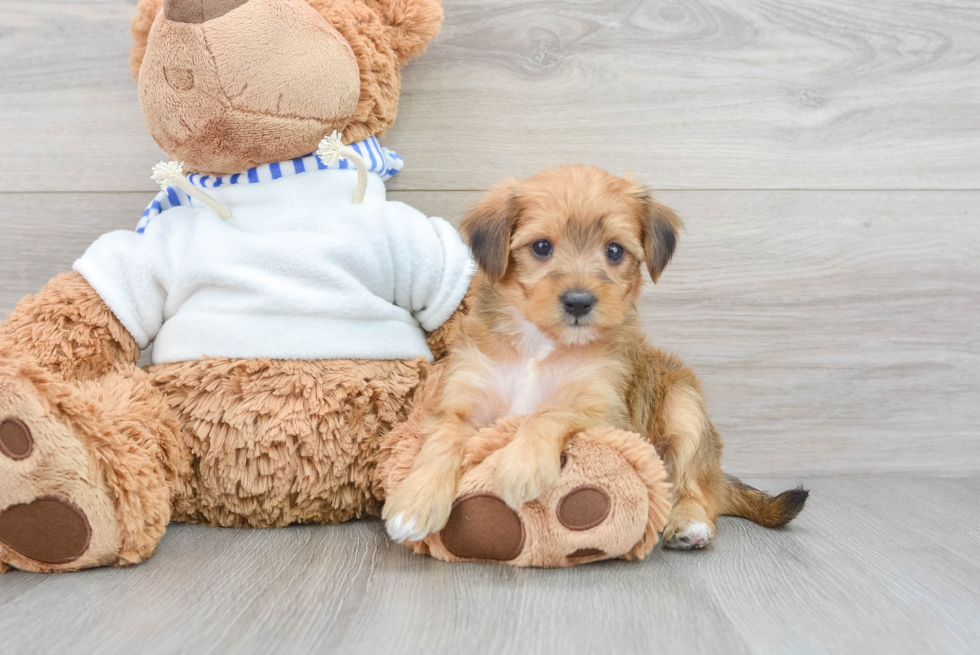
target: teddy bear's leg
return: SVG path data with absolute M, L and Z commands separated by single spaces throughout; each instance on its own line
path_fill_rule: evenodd
M 500 449 L 512 438 L 519 420 L 507 419 L 490 428 L 484 429 L 468 448 L 465 470 L 448 524 L 440 533 L 409 545 L 418 552 L 449 561 L 473 560 L 492 561 L 519 566 L 565 567 L 608 558 L 641 558 L 653 548 L 670 512 L 670 495 L 665 470 L 653 447 L 634 434 L 606 428 L 590 430 L 571 439 L 563 455 L 559 481 L 539 498 L 513 511 L 492 490 Z M 378 476 L 389 491 L 404 479 L 421 444 L 412 419 L 398 428 L 397 439 L 389 439 L 384 448 Z
M 75 570 L 94 566 L 134 564 L 150 556 L 169 522 L 171 497 L 189 476 L 189 460 L 179 440 L 177 426 L 158 391 L 150 385 L 147 374 L 133 366 L 112 371 L 97 380 L 67 381 L 4 344 L 0 344 L 0 566 L 40 572 Z

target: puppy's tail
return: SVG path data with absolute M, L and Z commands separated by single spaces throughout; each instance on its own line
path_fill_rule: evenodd
M 720 514 L 745 518 L 764 527 L 773 528 L 780 527 L 792 521 L 802 510 L 810 492 L 801 486 L 781 493 L 774 497 L 745 484 L 735 477 L 725 474 L 727 497 Z

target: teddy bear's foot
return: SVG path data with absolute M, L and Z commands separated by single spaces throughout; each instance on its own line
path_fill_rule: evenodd
M 65 571 L 104 565 L 133 563 L 149 556 L 169 520 L 169 493 L 155 440 L 148 432 L 153 420 L 141 421 L 137 406 L 152 407 L 152 398 L 138 392 L 150 390 L 148 383 L 141 387 L 140 372 L 107 376 L 100 384 L 64 382 L 24 356 L 0 357 L 0 564 L 38 572 Z
M 118 530 L 112 501 L 104 488 L 93 475 L 94 467 L 89 455 L 70 427 L 55 418 L 26 380 L 8 379 L 0 380 L 0 561 L 24 570 L 39 571 L 69 570 L 108 563 L 118 550 Z
M 57 496 L 41 496 L 30 502 L 13 505 L 0 512 L 0 542 L 25 557 L 46 564 L 66 564 L 74 561 L 83 555 L 88 548 L 92 534 L 91 526 L 85 513 L 71 501 Z M 34 453 L 35 447 L 29 426 L 22 420 L 16 417 L 8 417 L 0 422 L 0 455 L 16 462 L 26 459 Z
M 442 545 L 456 558 L 492 561 L 515 561 L 524 550 L 527 536 L 522 518 L 499 497 L 489 492 L 477 492 L 459 498 L 454 505 L 449 521 L 440 534 Z M 609 517 L 612 506 L 611 496 L 599 487 L 581 485 L 559 499 L 554 510 L 554 519 L 568 530 L 585 532 L 598 526 Z M 565 555 L 564 564 L 574 564 L 618 556 L 626 553 L 609 554 L 604 548 L 574 544 L 579 546 Z M 549 512 L 546 508 L 544 512 L 527 512 L 532 529 L 546 533 L 555 528 Z M 601 536 L 596 536 L 594 543 L 609 540 Z M 592 536 L 585 534 L 583 538 L 588 539 Z
M 9 506 L 0 513 L 0 542 L 24 557 L 46 564 L 67 564 L 80 558 L 88 548 L 92 534 L 91 526 L 85 513 L 70 500 L 56 496 L 40 496 L 29 502 Z M 34 453 L 34 441 L 29 426 L 18 417 L 9 417 L 0 422 L 0 455 L 16 462 L 29 458 Z
M 580 434 L 569 443 L 564 454 L 558 482 L 537 499 L 514 511 L 498 496 L 491 492 L 497 462 L 496 451 L 465 473 L 447 525 L 439 534 L 428 537 L 423 544 L 433 556 L 451 561 L 470 560 L 493 561 L 519 566 L 565 567 L 604 559 L 642 557 L 652 548 L 669 512 L 669 492 L 660 460 L 650 446 L 632 434 L 609 429 L 599 429 Z

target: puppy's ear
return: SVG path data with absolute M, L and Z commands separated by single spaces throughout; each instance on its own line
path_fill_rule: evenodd
M 675 250 L 680 230 L 683 226 L 681 219 L 669 208 L 652 198 L 649 191 L 641 187 L 637 195 L 640 205 L 640 218 L 643 231 L 644 253 L 650 276 L 655 284 L 670 261 Z
M 504 276 L 509 260 L 511 234 L 516 222 L 519 210 L 518 182 L 511 180 L 492 189 L 487 196 L 468 212 L 462 222 L 462 230 L 480 269 L 494 282 L 498 281 Z

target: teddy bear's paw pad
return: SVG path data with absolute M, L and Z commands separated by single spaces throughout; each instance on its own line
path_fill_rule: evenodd
M 462 559 L 508 561 L 517 558 L 524 549 L 525 531 L 521 518 L 499 497 L 491 493 L 480 492 L 464 496 L 456 500 L 446 526 L 440 533 L 442 544 L 451 554 Z
M 570 562 L 575 563 L 584 562 L 594 558 L 604 557 L 606 553 L 604 550 L 596 548 L 580 548 L 566 556 L 566 559 Z
M 63 564 L 72 562 L 82 556 L 88 548 L 92 534 L 91 527 L 85 514 L 71 502 L 54 496 L 42 496 L 30 502 L 8 507 L 0 512 L 0 542 L 23 556 L 45 564 Z
M 18 569 L 38 572 L 72 570 L 113 562 L 119 553 L 121 533 L 113 497 L 108 491 L 93 451 L 63 413 L 48 411 L 36 388 L 22 380 L 0 380 L 0 562 Z M 66 387 L 57 387 L 56 391 L 67 391 Z
M 34 449 L 34 441 L 29 428 L 26 423 L 18 418 L 12 417 L 0 421 L 0 453 L 10 459 L 15 460 L 23 460 L 30 456 Z
M 609 495 L 600 488 L 593 486 L 581 486 L 574 489 L 560 499 L 557 506 L 557 516 L 562 525 L 573 531 L 583 531 L 591 529 L 602 523 L 609 515 L 612 504 Z

